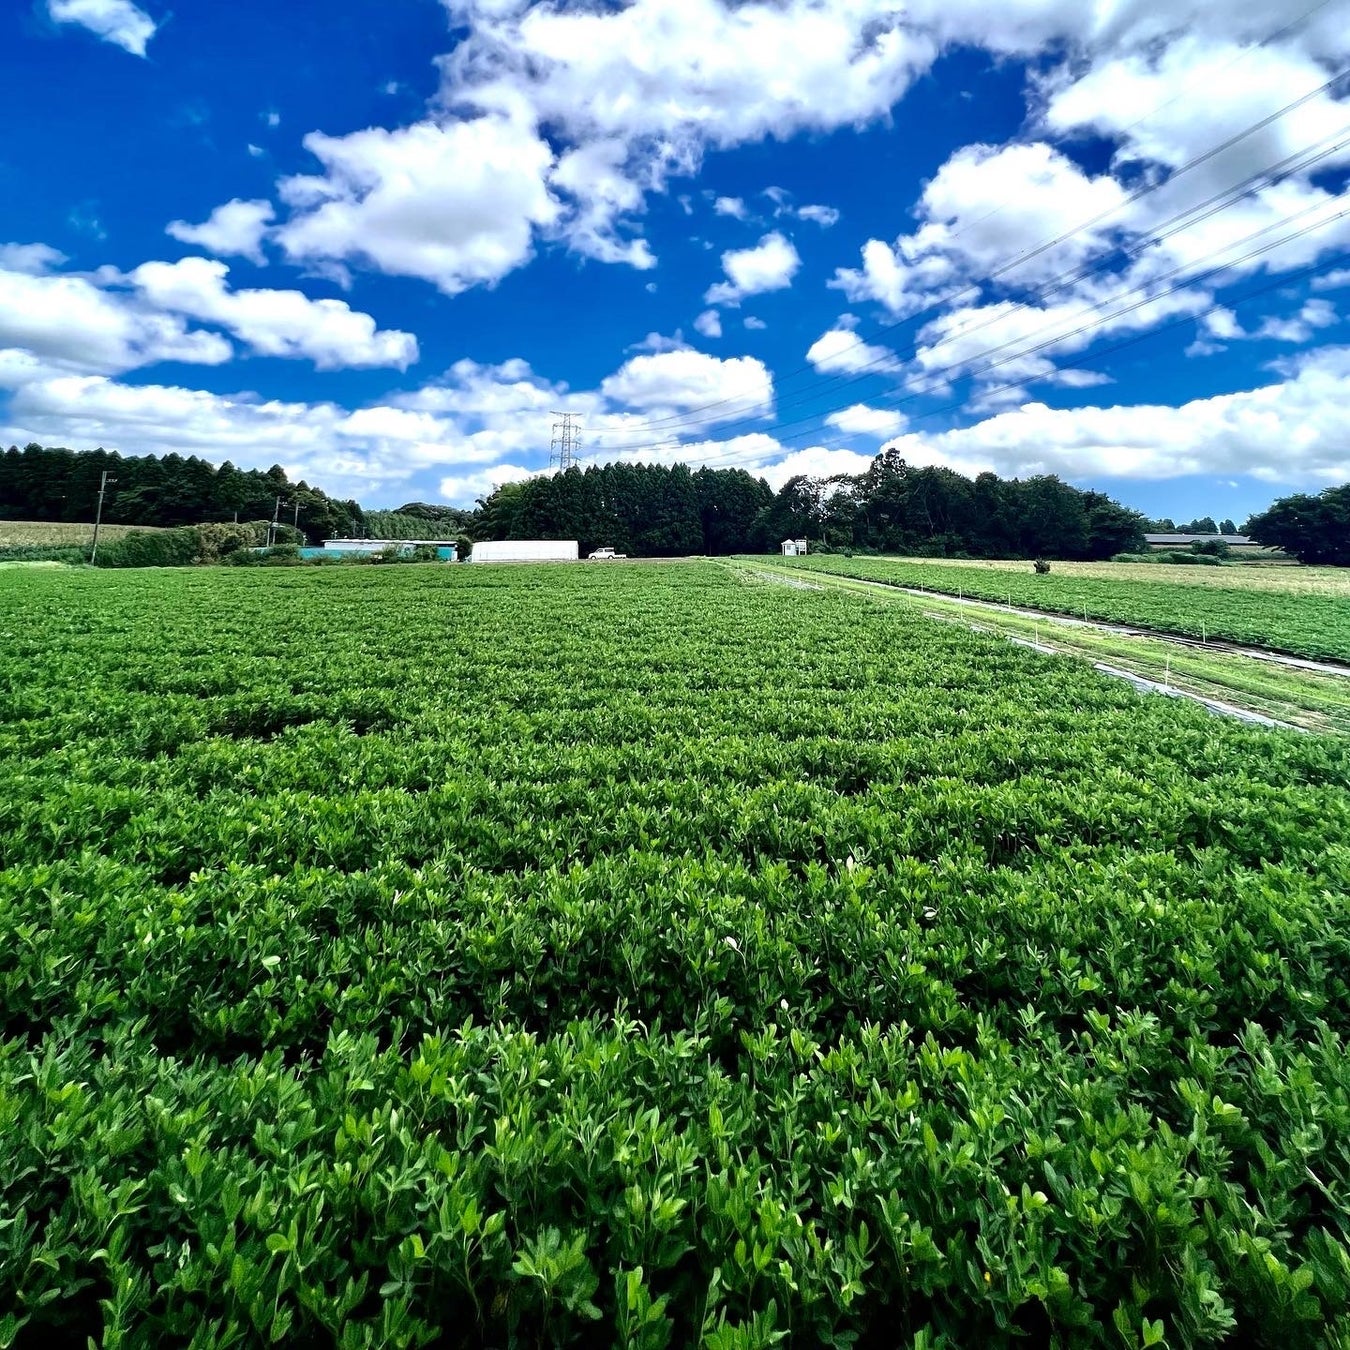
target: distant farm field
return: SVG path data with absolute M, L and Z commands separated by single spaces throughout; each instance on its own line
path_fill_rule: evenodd
M 13 547 L 55 547 L 87 545 L 91 542 L 94 528 L 93 523 L 71 522 L 33 522 L 0 520 L 0 548 Z M 144 526 L 111 525 L 104 523 L 100 529 L 100 540 L 111 542 L 122 538 L 133 530 L 146 530 Z
M 1350 571 L 1342 569 L 1254 568 L 1054 562 L 1049 575 L 1037 575 L 1029 562 L 988 562 L 823 555 L 782 562 L 796 571 L 825 573 L 1084 618 L 1143 627 L 1159 632 L 1259 646 L 1301 657 L 1350 661 Z
M 1350 1342 L 1350 739 L 1247 728 L 1054 657 L 860 594 L 745 579 L 730 567 L 705 562 L 664 565 L 9 571 L 0 585 L 0 1345 L 633 1347 L 644 1350 L 1249 1346 L 1304 1350 Z
M 1094 563 L 1054 561 L 1051 575 L 1098 580 L 1178 584 L 1228 590 L 1259 591 L 1350 597 L 1350 569 L 1329 567 L 1271 566 L 1205 566 L 1140 563 Z M 1024 574 L 1031 571 L 1031 564 L 1024 560 L 979 560 L 940 558 L 901 558 L 871 559 L 854 557 L 847 562 L 895 562 L 927 569 L 948 568 Z

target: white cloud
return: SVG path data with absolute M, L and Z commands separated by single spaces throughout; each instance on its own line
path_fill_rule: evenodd
M 1310 341 L 1316 332 L 1340 322 L 1334 305 L 1317 297 L 1306 301 L 1296 314 L 1284 317 L 1268 314 L 1258 327 L 1250 331 L 1244 330 L 1231 310 L 1221 308 L 1200 316 L 1198 337 L 1187 349 L 1188 356 L 1207 356 L 1226 350 L 1225 342 L 1246 340 L 1270 340 L 1301 344 Z
M 1311 283 L 1311 289 L 1318 291 L 1343 288 L 1350 285 L 1350 269 L 1340 269 L 1325 273 L 1313 279 Z
M 736 420 L 748 415 L 770 412 L 774 401 L 771 374 L 760 360 L 751 357 L 719 358 L 692 350 L 637 356 L 601 383 L 601 392 L 612 402 L 650 414 L 661 412 L 675 413 L 716 403 L 724 405 L 701 414 L 699 420 L 709 423 Z
M 1033 402 L 962 429 L 939 433 L 912 432 L 892 442 L 910 463 L 944 462 L 968 473 L 990 466 L 1003 475 L 1058 473 L 1071 478 L 1109 477 L 1148 480 L 1194 475 L 1248 475 L 1270 482 L 1314 486 L 1350 480 L 1350 347 L 1334 347 L 1309 354 L 1293 363 L 1289 379 L 1257 389 L 1191 401 L 1181 406 L 1143 405 L 1055 409 Z
M 736 305 L 746 296 L 788 288 L 800 266 L 800 258 L 791 242 L 778 231 L 765 235 L 755 247 L 725 252 L 722 256 L 722 265 L 728 281 L 716 284 L 708 290 L 704 301 L 709 304 Z
M 743 325 L 746 329 L 753 330 L 765 330 L 768 326 L 765 321 L 755 316 L 746 316 L 743 321 Z
M 836 224 L 842 214 L 835 208 L 823 205 L 809 204 L 797 209 L 796 214 L 800 219 L 818 224 L 825 228 L 829 228 Z
M 37 276 L 45 274 L 66 261 L 66 255 L 45 243 L 0 245 L 0 269 Z
M 1300 344 L 1310 341 L 1316 331 L 1333 325 L 1339 321 L 1336 311 L 1329 301 L 1321 299 L 1309 299 L 1296 316 L 1282 319 L 1274 316 L 1267 316 L 1252 336 Z
M 744 221 L 748 213 L 743 198 L 717 197 L 714 203 L 714 210 L 716 214 Z
M 441 479 L 439 488 L 441 496 L 448 503 L 470 509 L 479 498 L 487 496 L 505 483 L 521 481 L 536 475 L 538 471 L 533 471 L 518 465 L 503 464 L 467 475 L 451 475 Z
M 650 332 L 642 340 L 631 345 L 624 350 L 627 352 L 660 352 L 685 349 L 690 345 L 684 340 L 682 330 L 677 329 L 673 335 L 667 336 L 655 331 Z
M 343 300 L 312 299 L 300 291 L 259 289 L 231 290 L 225 282 L 230 268 L 222 262 L 190 257 L 176 263 L 150 262 L 137 267 L 127 278 L 154 308 L 223 326 L 259 355 L 311 359 L 320 370 L 388 365 L 404 369 L 419 357 L 414 335 L 396 330 L 378 330 L 372 316 L 351 309 Z
M 1046 80 L 1045 125 L 1058 134 L 1089 129 L 1118 141 L 1116 163 L 1143 162 L 1176 167 L 1238 136 L 1264 117 L 1318 88 L 1328 76 L 1319 60 L 1297 43 L 1275 44 L 1244 50 L 1241 44 L 1195 33 L 1177 36 L 1165 44 L 1131 50 L 1109 49 L 1071 80 L 1062 69 Z M 1340 131 L 1345 119 L 1332 90 L 1281 116 L 1258 134 L 1244 137 L 1187 175 L 1184 191 L 1203 196 Z M 1209 91 L 1202 101 L 1189 96 L 1198 87 Z M 1232 67 L 1241 61 L 1236 79 Z
M 581 253 L 606 263 L 625 263 L 639 270 L 648 270 L 657 264 L 645 238 L 623 239 L 620 224 L 626 216 L 643 208 L 643 192 L 622 170 L 627 148 L 617 139 L 590 143 L 563 154 L 550 178 L 550 186 L 571 195 L 575 208 L 566 219 L 565 232 L 569 244 Z
M 35 275 L 15 271 L 0 271 L 0 350 L 10 349 L 5 368 L 11 381 L 22 375 L 27 379 L 55 372 L 119 373 L 164 360 L 215 365 L 229 360 L 233 352 L 228 342 L 216 334 L 189 330 L 181 317 L 143 309 L 125 297 L 105 291 L 83 276 Z
M 778 491 L 792 478 L 803 474 L 815 478 L 828 478 L 840 475 L 856 475 L 866 471 L 874 457 L 852 451 L 816 446 L 789 453 L 784 458 L 764 467 L 763 474 L 772 489 Z
M 275 236 L 292 260 L 343 263 L 358 259 L 391 274 L 426 278 L 450 296 L 476 284 L 494 283 L 533 256 L 533 229 L 552 225 L 561 210 L 546 181 L 553 164 L 553 153 L 532 127 L 502 116 L 492 115 L 441 125 L 425 122 L 394 132 L 374 128 L 335 138 L 312 132 L 303 143 L 324 164 L 326 175 L 294 177 L 282 182 L 282 196 L 296 211 Z
M 882 439 L 899 434 L 907 424 L 907 420 L 900 412 L 893 410 L 872 408 L 864 404 L 856 404 L 848 408 L 832 414 L 826 419 L 828 424 L 849 435 L 859 435 L 874 436 Z
M 695 329 L 704 336 L 711 339 L 721 338 L 723 334 L 721 317 L 718 311 L 710 309 L 700 314 L 694 322 Z
M 547 461 L 549 418 L 526 416 L 537 400 L 557 407 L 558 391 L 536 381 L 523 361 L 490 368 L 465 361 L 449 372 L 445 386 L 428 388 L 423 408 L 382 403 L 352 411 L 335 404 L 260 399 L 248 391 L 224 395 L 168 385 L 129 385 L 101 376 L 47 376 L 21 381 L 0 424 L 0 439 L 95 446 L 137 454 L 195 453 L 209 460 L 263 468 L 279 462 L 294 477 L 303 477 L 339 495 L 369 496 L 372 491 L 394 490 L 417 472 L 443 468 L 470 504 L 482 480 L 525 475 L 516 458 L 526 452 Z M 457 410 L 434 407 L 438 401 Z
M 297 217 L 284 227 L 295 259 L 331 267 L 353 262 L 430 280 L 450 293 L 493 281 L 529 261 L 540 241 L 560 240 L 586 256 L 646 269 L 655 261 L 637 226 L 647 195 L 695 173 L 708 150 L 868 124 L 890 116 L 906 90 L 948 46 L 973 45 L 999 55 L 1050 56 L 1037 67 L 1033 124 L 1053 132 L 1084 125 L 1126 141 L 1140 112 L 1167 98 L 1176 106 L 1126 148 L 1125 158 L 1180 153 L 1170 123 L 1205 138 L 1306 73 L 1333 67 L 1350 43 L 1331 11 L 1314 15 L 1282 43 L 1243 52 L 1282 20 L 1293 20 L 1299 0 L 1220 7 L 1192 0 L 1151 8 L 1131 1 L 1090 6 L 1060 0 L 1010 0 L 993 16 L 984 0 L 755 0 L 627 0 L 621 5 L 524 4 L 508 0 L 443 0 L 458 38 L 439 62 L 441 87 L 431 115 L 415 126 L 309 139 L 325 165 L 324 174 L 292 180 L 287 189 Z M 1053 152 L 1034 146 L 961 150 L 933 185 L 930 218 L 945 237 L 870 241 L 860 269 L 842 269 L 837 282 L 854 299 L 875 298 L 899 311 L 979 260 L 984 234 L 1009 247 L 1004 221 L 1030 226 L 1058 202 L 1066 216 L 1077 204 L 1031 162 Z M 793 208 L 785 192 L 772 190 L 778 214 L 829 225 L 836 209 L 815 203 Z M 1331 99 L 1288 123 L 1289 138 L 1333 125 Z M 1008 206 L 997 224 L 984 227 L 970 205 L 982 197 Z M 1113 179 L 1080 177 L 1064 185 L 1079 196 L 1111 192 Z M 1212 91 L 1198 116 L 1178 94 L 1198 86 Z M 745 200 L 726 195 L 713 208 L 739 215 Z M 1117 74 L 1129 97 L 1113 97 Z M 1242 79 L 1227 73 L 1240 58 Z
M 527 103 L 538 120 L 553 125 L 574 142 L 600 137 L 622 137 L 633 149 L 635 177 L 659 184 L 669 172 L 694 168 L 706 146 L 727 147 L 763 138 L 856 124 L 884 114 L 937 52 L 931 39 L 910 29 L 894 0 L 785 0 L 778 4 L 731 5 L 721 0 L 636 0 L 620 9 L 596 10 L 489 3 L 456 3 L 449 6 L 458 23 L 470 23 L 470 36 L 443 61 L 445 103 L 469 102 L 479 107 L 517 110 Z
M 918 209 L 922 223 L 917 231 L 896 240 L 893 246 L 874 238 L 862 248 L 862 269 L 839 269 L 832 284 L 854 301 L 875 300 L 896 315 L 915 313 L 951 296 L 956 292 L 1083 223 L 1120 207 L 1128 194 L 1109 174 L 1090 178 L 1058 150 L 1039 142 L 998 147 L 968 145 L 951 156 L 924 190 Z M 1010 270 L 1009 279 L 1022 286 L 1046 282 L 1079 265 L 1111 240 L 1110 220 L 1094 228 L 1077 233 Z
M 214 209 L 208 220 L 199 225 L 193 225 L 181 220 L 175 220 L 166 227 L 166 233 L 182 242 L 199 245 L 217 256 L 243 256 L 260 265 L 266 262 L 260 244 L 276 212 L 269 201 L 235 199 Z
M 836 327 L 822 335 L 807 352 L 807 359 L 821 374 L 856 373 L 866 370 L 882 373 L 900 370 L 900 362 L 889 349 L 864 342 L 848 325 L 852 316 L 845 316 Z
M 147 44 L 156 32 L 156 23 L 130 0 L 47 0 L 48 13 L 55 22 L 81 25 L 104 40 L 120 47 L 132 54 L 145 57 Z

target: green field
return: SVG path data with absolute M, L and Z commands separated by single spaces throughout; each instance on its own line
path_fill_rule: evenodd
M 1049 612 L 1142 626 L 1163 632 L 1256 645 L 1302 657 L 1350 661 L 1350 574 L 1343 569 L 1275 569 L 1054 563 L 1050 575 L 1035 575 L 1030 563 L 987 563 L 823 555 L 775 562 L 787 566 L 1033 608 Z
M 88 546 L 92 541 L 93 523 L 32 522 L 0 520 L 0 548 L 23 547 L 53 547 Z M 110 542 L 120 540 L 133 530 L 146 530 L 152 527 L 103 524 L 100 528 L 100 540 Z
M 642 567 L 0 572 L 0 1195 L 0 1343 L 100 1345 L 941 1346 L 1350 1346 L 1350 739 L 1248 729 L 990 637 L 848 594 L 755 583 L 712 563 Z

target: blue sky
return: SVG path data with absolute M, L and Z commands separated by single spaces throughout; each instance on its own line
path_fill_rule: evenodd
M 584 459 L 640 458 L 747 467 L 777 486 L 793 473 L 854 472 L 893 442 L 911 462 L 1014 475 L 1053 471 L 1155 514 L 1243 517 L 1282 493 L 1350 480 L 1350 192 L 1350 80 L 1322 88 L 1350 56 L 1350 0 L 1137 1 L 1125 0 L 765 0 L 382 0 L 169 6 L 146 0 L 28 0 L 0 14 L 5 133 L 0 139 L 0 441 L 184 453 L 287 471 L 373 506 L 420 499 L 470 504 L 497 483 L 547 469 L 554 410 L 578 414 Z

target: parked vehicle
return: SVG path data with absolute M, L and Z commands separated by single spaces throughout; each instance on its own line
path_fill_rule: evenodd
M 628 555 L 617 553 L 611 548 L 600 548 L 591 552 L 588 556 L 588 560 L 613 560 L 624 559 Z

